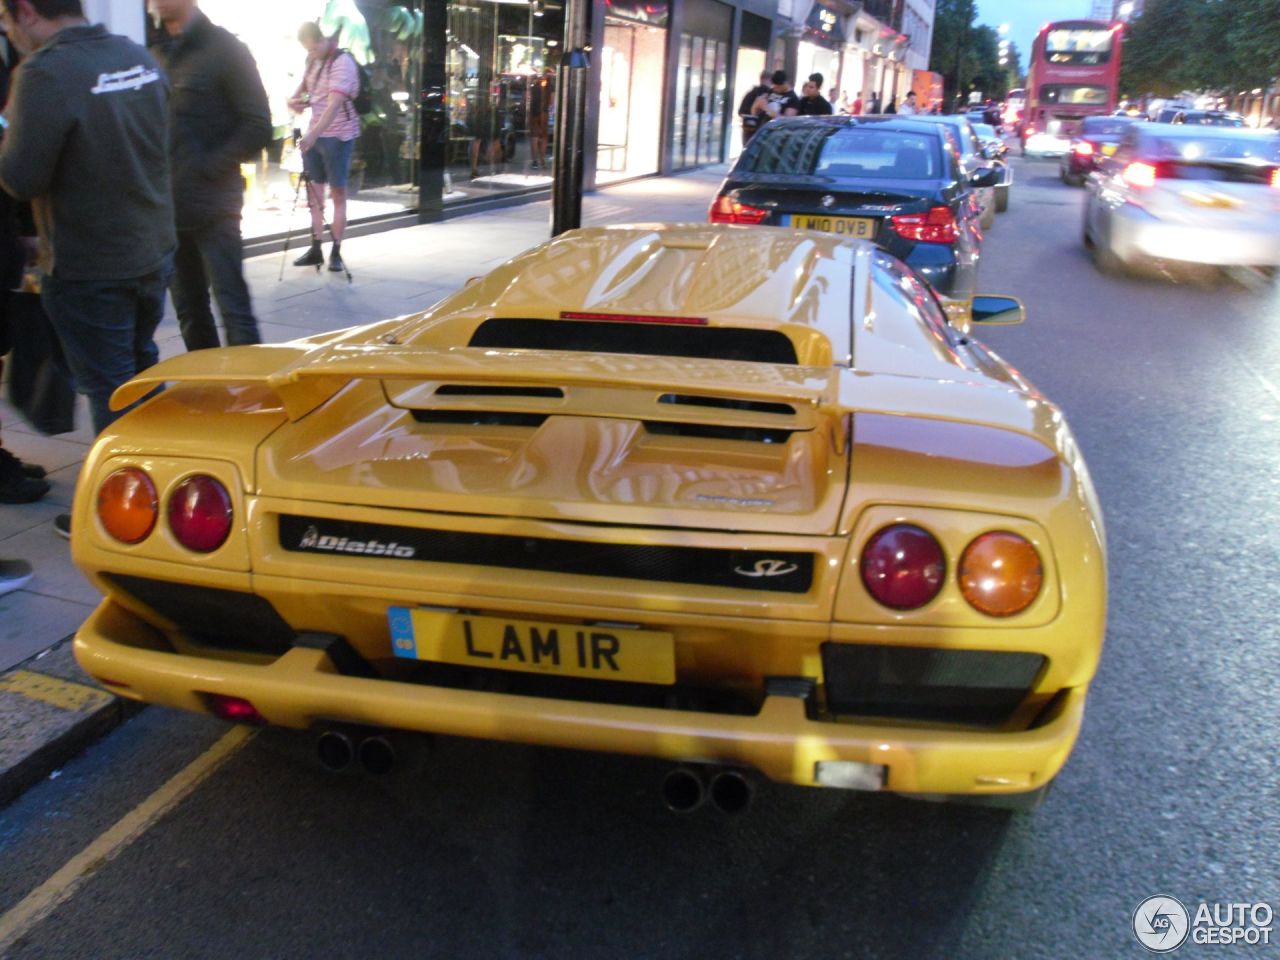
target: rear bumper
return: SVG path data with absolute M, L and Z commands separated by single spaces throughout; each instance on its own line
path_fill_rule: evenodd
M 1061 157 L 1068 152 L 1070 145 L 1069 139 L 1047 134 L 1032 134 L 1024 141 L 1023 155 L 1029 157 Z
M 1116 253 L 1126 260 L 1141 256 L 1187 263 L 1222 266 L 1280 266 L 1280 228 L 1261 229 L 1255 228 L 1218 229 L 1171 223 L 1159 220 L 1129 204 L 1115 211 Z
M 94 611 L 77 634 L 74 653 L 83 668 L 122 696 L 202 713 L 208 710 L 203 693 L 246 698 L 273 724 L 300 729 L 329 721 L 421 732 L 669 759 L 712 761 L 753 767 L 773 781 L 815 786 L 818 762 L 847 761 L 884 768 L 884 790 L 915 793 L 992 794 L 1027 792 L 1049 781 L 1066 762 L 1082 723 L 1086 688 L 1067 689 L 1032 729 L 1012 732 L 824 722 L 808 719 L 803 699 L 770 695 L 756 716 L 736 716 L 588 703 L 445 688 L 341 675 L 323 651 L 297 646 L 272 662 L 259 665 L 177 654 L 155 648 L 153 629 L 109 598 Z

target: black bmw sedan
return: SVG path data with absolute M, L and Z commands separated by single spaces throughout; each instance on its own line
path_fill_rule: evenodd
M 771 120 L 755 135 L 725 179 L 708 213 L 712 223 L 759 224 L 815 230 L 871 241 L 909 265 L 945 296 L 967 299 L 973 296 L 982 238 L 974 187 L 994 186 L 999 174 L 989 168 L 963 175 L 959 148 L 948 126 L 906 118 L 827 116 Z
M 1084 119 L 1067 152 L 1060 160 L 1060 177 L 1064 183 L 1077 186 L 1108 157 L 1114 153 L 1126 130 L 1142 118 L 1127 116 L 1092 116 Z

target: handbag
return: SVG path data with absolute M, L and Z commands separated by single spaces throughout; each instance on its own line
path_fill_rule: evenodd
M 46 436 L 67 433 L 75 430 L 75 413 L 76 393 L 73 379 L 67 366 L 60 341 L 42 305 L 39 294 L 13 291 L 8 301 L 8 323 L 12 348 L 7 365 L 9 378 L 8 399 L 33 428 Z

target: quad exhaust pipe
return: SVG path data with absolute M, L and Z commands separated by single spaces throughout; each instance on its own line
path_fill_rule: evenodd
M 668 809 L 677 813 L 692 813 L 709 800 L 712 806 L 725 815 L 736 815 L 748 809 L 754 797 L 754 786 L 750 778 L 738 770 L 711 768 L 704 770 L 683 764 L 669 771 L 662 783 L 661 794 Z
M 321 733 L 317 742 L 317 753 L 320 763 L 325 769 L 336 772 L 346 769 L 357 761 L 369 774 L 380 775 L 387 774 L 395 767 L 397 757 L 395 749 L 389 739 L 382 734 L 356 735 L 342 729 L 329 729 Z

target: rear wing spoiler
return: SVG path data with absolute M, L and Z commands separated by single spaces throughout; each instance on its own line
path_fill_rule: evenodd
M 580 415 L 603 415 L 674 422 L 713 422 L 728 427 L 812 430 L 822 422 L 859 412 L 990 425 L 1031 436 L 1056 453 L 1060 449 L 1061 414 L 1043 398 L 1018 389 L 880 373 L 840 368 L 678 357 L 463 347 L 440 349 L 378 344 L 317 346 L 284 343 L 189 352 L 158 364 L 114 391 L 112 409 L 127 407 L 163 383 L 193 382 L 261 385 L 275 392 L 291 420 L 301 419 L 354 380 L 380 380 L 391 404 L 408 409 L 503 410 Z M 836 448 L 843 449 L 845 431 L 832 426 Z M 444 386 L 464 389 L 441 392 Z

